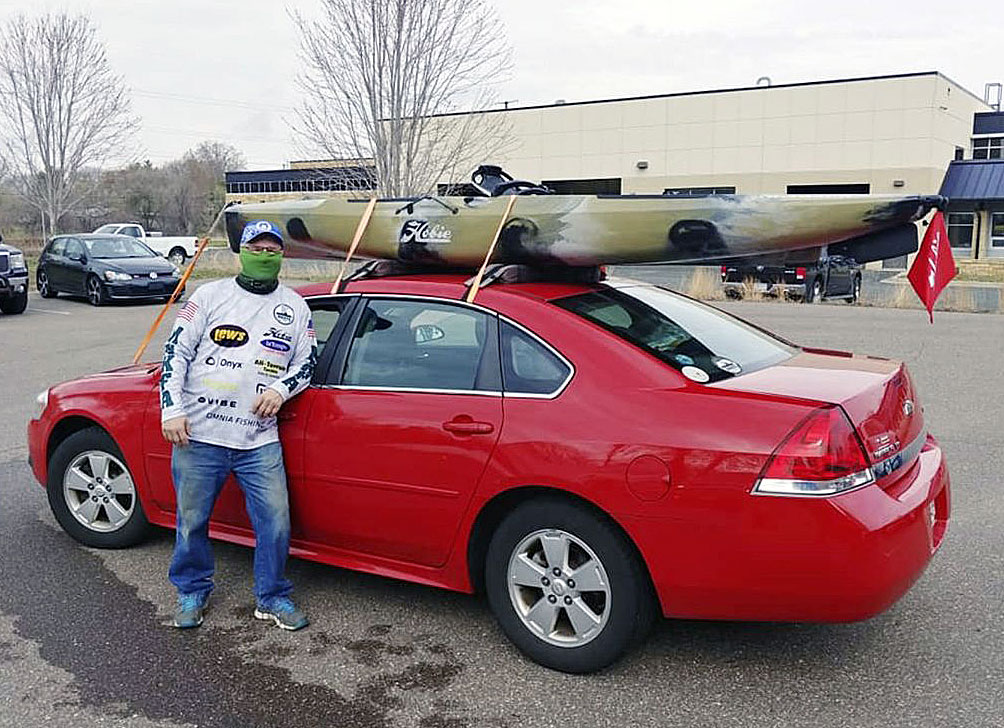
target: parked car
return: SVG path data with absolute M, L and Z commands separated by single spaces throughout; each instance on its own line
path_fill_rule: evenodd
M 27 309 L 28 297 L 28 272 L 23 252 L 18 248 L 5 244 L 0 235 L 0 312 L 10 315 L 23 313 Z
M 125 235 L 142 240 L 146 245 L 159 254 L 165 257 L 175 265 L 180 267 L 185 263 L 186 259 L 194 256 L 197 250 L 198 240 L 193 236 L 184 236 L 166 237 L 160 232 L 147 231 L 140 223 L 111 223 L 102 226 L 95 230 L 94 234 L 116 234 Z
M 36 273 L 37 288 L 42 298 L 51 298 L 63 293 L 86 296 L 91 305 L 100 306 L 111 300 L 128 299 L 167 299 L 176 288 L 180 274 L 177 267 L 134 238 L 118 235 L 81 234 L 57 236 L 50 240 L 40 257 Z
M 643 635 L 655 616 L 699 619 L 841 622 L 866 619 L 888 608 L 915 582 L 943 541 L 949 517 L 949 476 L 940 446 L 929 433 L 907 366 L 896 361 L 799 347 L 721 311 L 665 289 L 632 282 L 501 282 L 482 289 L 473 305 L 464 301 L 467 275 L 417 274 L 353 280 L 339 296 L 325 283 L 303 288 L 317 330 L 319 354 L 312 385 L 279 412 L 293 522 L 293 556 L 464 592 L 484 591 L 503 631 L 529 657 L 558 671 L 587 672 L 607 666 Z M 30 463 L 62 528 L 87 546 L 116 548 L 139 542 L 151 525 L 174 527 L 175 495 L 158 413 L 160 364 L 148 363 L 62 383 L 38 395 L 39 411 L 27 426 Z M 242 544 L 255 542 L 239 490 L 229 481 L 213 514 L 213 536 Z M 268 357 L 253 340 L 216 363 L 223 368 Z M 250 418 L 246 400 L 226 411 Z
M 739 261 L 721 266 L 721 280 L 727 296 L 731 298 L 742 298 L 748 293 L 751 282 L 754 291 L 767 295 L 782 295 L 789 298 L 797 298 L 807 303 L 820 302 L 829 298 L 841 298 L 854 305 L 860 298 L 862 274 L 862 266 L 849 257 L 823 254 L 818 259 L 795 263 Z

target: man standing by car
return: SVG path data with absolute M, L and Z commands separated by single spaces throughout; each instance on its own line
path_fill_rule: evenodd
M 179 593 L 174 625 L 180 628 L 199 627 L 213 584 L 214 560 L 208 536 L 209 517 L 225 479 L 232 473 L 244 493 L 247 511 L 256 534 L 254 561 L 255 618 L 272 621 L 282 629 L 297 630 L 309 624 L 307 618 L 290 600 L 292 585 L 284 576 L 290 537 L 290 520 L 285 472 L 275 416 L 284 403 L 308 386 L 316 359 L 316 342 L 308 306 L 298 294 L 277 282 L 284 246 L 280 230 L 268 221 L 249 222 L 243 230 L 240 253 L 241 273 L 234 279 L 225 279 L 200 286 L 179 313 L 174 330 L 165 345 L 160 386 L 163 436 L 173 445 L 172 471 L 177 499 L 176 544 L 168 576 Z

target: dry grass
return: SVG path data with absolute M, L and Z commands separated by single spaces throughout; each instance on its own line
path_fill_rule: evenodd
M 716 269 L 705 267 L 695 268 L 684 287 L 685 294 L 697 300 L 724 300 L 724 294 L 720 284 L 720 279 Z

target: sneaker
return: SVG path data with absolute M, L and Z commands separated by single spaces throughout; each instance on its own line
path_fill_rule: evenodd
M 173 623 L 176 628 L 183 629 L 188 629 L 197 627 L 201 625 L 203 621 L 203 617 L 208 599 L 206 599 L 197 594 L 179 595 Z
M 307 626 L 309 621 L 305 614 L 296 608 L 290 599 L 284 597 L 273 600 L 268 607 L 260 603 L 256 607 L 254 614 L 255 618 L 262 620 L 272 620 L 279 628 L 291 631 L 295 631 Z

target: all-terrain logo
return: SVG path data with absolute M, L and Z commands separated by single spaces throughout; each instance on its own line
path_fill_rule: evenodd
M 402 226 L 399 237 L 399 243 L 440 244 L 449 243 L 452 238 L 452 231 L 444 226 L 437 223 L 431 223 L 425 220 L 407 220 Z

